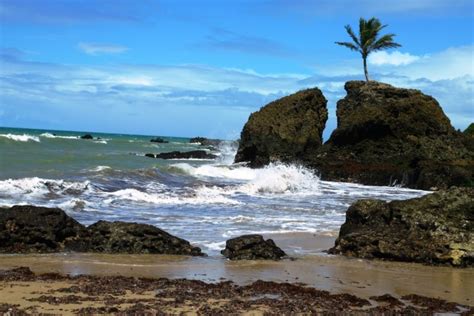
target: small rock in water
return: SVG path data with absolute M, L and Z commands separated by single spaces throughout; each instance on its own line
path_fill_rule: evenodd
M 93 137 L 91 134 L 86 134 L 80 137 L 82 139 L 86 139 L 90 140 L 94 138 Z
M 271 239 L 264 240 L 263 236 L 255 234 L 251 235 L 245 235 L 228 240 L 227 240 L 225 249 L 221 251 L 223 255 L 231 260 L 278 260 L 286 256 L 285 252 L 275 245 L 274 241 Z
M 161 143 L 169 143 L 169 141 L 165 140 L 162 138 L 157 137 L 152 139 L 151 138 L 150 142 Z
M 196 151 L 182 152 L 176 151 L 156 154 L 155 158 L 168 159 L 213 159 L 217 158 L 217 156 L 213 154 L 211 154 L 203 150 L 194 150 Z

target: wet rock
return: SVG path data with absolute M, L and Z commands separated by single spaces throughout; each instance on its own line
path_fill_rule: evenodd
M 390 85 L 377 82 L 351 81 L 344 84 L 348 95 L 337 103 L 337 115 L 338 125 L 327 142 L 317 152 L 306 161 L 306 165 L 318 170 L 323 179 L 355 182 L 374 185 L 388 185 L 399 184 L 413 188 L 428 189 L 432 187 L 445 188 L 452 186 L 474 186 L 474 139 L 456 131 L 436 100 L 418 90 L 397 88 Z
M 203 137 L 195 137 L 190 139 L 190 143 L 200 143 L 201 146 L 206 146 L 219 147 L 222 142 L 223 142 L 222 140 L 214 139 L 210 139 Z
M 93 138 L 94 137 L 90 134 L 87 134 L 83 135 L 79 138 L 83 139 L 92 140 Z
M 5 253 L 42 253 L 57 252 L 67 250 L 65 245 L 69 242 L 75 242 L 85 231 L 85 227 L 67 215 L 65 212 L 58 208 L 51 208 L 39 207 L 28 205 L 22 205 L 0 209 L 0 252 Z
M 208 153 L 207 151 L 201 150 L 197 150 L 193 151 L 183 152 L 176 151 L 164 153 L 160 153 L 155 155 L 155 158 L 168 159 L 216 159 L 217 157 L 216 155 Z M 147 157 L 151 157 L 152 154 L 146 154 Z
M 155 158 L 156 155 L 151 153 L 147 153 L 146 152 L 145 157 L 154 158 Z
M 151 138 L 150 142 L 159 143 L 169 143 L 169 141 L 165 140 L 162 138 L 157 137 L 152 139 Z
M 275 245 L 274 241 L 270 239 L 264 240 L 261 235 L 245 235 L 233 239 L 227 240 L 225 249 L 221 251 L 223 255 L 231 260 L 259 260 L 261 259 L 278 260 L 285 256 L 286 256 L 285 252 Z
M 189 142 L 192 143 L 202 143 L 202 142 L 207 140 L 207 138 L 203 137 L 193 137 L 195 138 L 191 138 Z
M 308 156 L 312 156 L 322 143 L 322 135 L 327 119 L 327 101 L 319 89 L 315 88 L 301 91 L 277 100 L 268 104 L 250 116 L 242 131 L 238 150 L 234 162 L 249 162 L 251 167 L 260 167 L 274 161 L 292 162 L 299 161 Z
M 204 255 L 198 247 L 194 247 L 187 241 L 174 236 L 156 227 L 150 225 L 124 222 L 112 222 L 100 221 L 86 228 L 68 215 L 62 210 L 58 208 L 49 208 L 27 205 L 23 206 L 14 206 L 10 208 L 0 208 L 0 253 L 47 253 L 68 251 L 85 252 L 134 253 L 189 255 L 195 256 Z
M 174 236 L 154 226 L 145 224 L 131 223 L 117 221 L 117 222 L 100 221 L 87 228 L 88 236 L 83 238 L 88 246 L 88 251 L 93 252 L 120 253 L 135 253 L 185 255 L 199 256 L 203 255 L 200 248 L 192 246 L 188 241 Z
M 448 264 L 461 267 L 474 266 L 474 188 L 452 188 L 418 198 L 401 201 L 393 201 L 388 203 L 380 200 L 360 200 L 351 205 L 346 214 L 346 221 L 342 226 L 334 247 L 329 250 L 330 253 L 363 258 L 376 258 L 400 261 L 418 262 L 428 264 Z

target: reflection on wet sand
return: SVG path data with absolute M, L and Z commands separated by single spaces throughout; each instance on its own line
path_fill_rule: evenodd
M 334 293 L 348 293 L 367 298 L 373 295 L 388 293 L 398 297 L 408 294 L 415 294 L 446 299 L 446 300 L 471 305 L 470 298 L 474 297 L 474 269 L 456 269 L 448 267 L 431 267 L 418 264 L 371 261 L 324 255 L 309 255 L 292 260 L 285 260 L 278 262 L 265 262 L 249 261 L 231 262 L 219 257 L 196 258 L 156 255 L 117 255 L 95 254 L 51 254 L 49 255 L 4 255 L 0 257 L 0 269 L 22 266 L 27 266 L 37 273 L 55 272 L 63 274 L 117 275 L 126 276 L 158 278 L 163 277 L 172 279 L 181 278 L 194 279 L 212 282 L 231 280 L 238 284 L 248 284 L 257 280 L 284 282 L 301 282 Z

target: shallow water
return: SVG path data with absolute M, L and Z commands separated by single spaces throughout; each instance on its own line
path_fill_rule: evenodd
M 386 200 L 405 199 L 420 196 L 428 192 L 395 187 L 380 187 L 322 181 L 309 170 L 303 167 L 294 165 L 274 164 L 261 169 L 252 169 L 232 163 L 236 147 L 230 142 L 216 149 L 191 144 L 187 138 L 163 137 L 171 142 L 167 144 L 150 143 L 151 136 L 104 134 L 93 134 L 101 140 L 83 140 L 78 138 L 85 133 L 0 128 L 0 205 L 29 204 L 61 207 L 81 223 L 90 224 L 100 219 L 134 221 L 155 225 L 202 247 L 204 251 L 213 254 L 223 247 L 224 241 L 230 237 L 248 233 L 280 233 L 303 232 L 334 235 L 344 221 L 346 208 L 358 198 L 378 198 Z M 219 155 L 218 160 L 164 160 L 145 157 L 145 153 L 156 153 L 177 150 L 186 151 L 204 149 Z

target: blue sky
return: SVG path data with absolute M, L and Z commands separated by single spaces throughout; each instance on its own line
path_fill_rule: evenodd
M 207 1 L 109 0 L 0 0 L 0 126 L 6 126 L 161 135 L 237 138 L 250 113 L 277 98 L 304 88 L 316 86 L 322 89 L 328 101 L 330 116 L 325 133 L 326 138 L 335 126 L 335 108 L 337 100 L 345 96 L 344 81 L 364 78 L 359 55 L 333 43 L 347 40 L 344 24 L 356 25 L 359 17 L 377 17 L 388 26 L 386 31 L 396 33 L 396 41 L 404 45 L 399 49 L 376 53 L 369 58 L 369 71 L 372 78 L 400 86 L 420 89 L 438 100 L 456 128 L 464 129 L 474 118 L 474 0 L 386 0 L 326 0 L 314 1 L 266 0 Z

